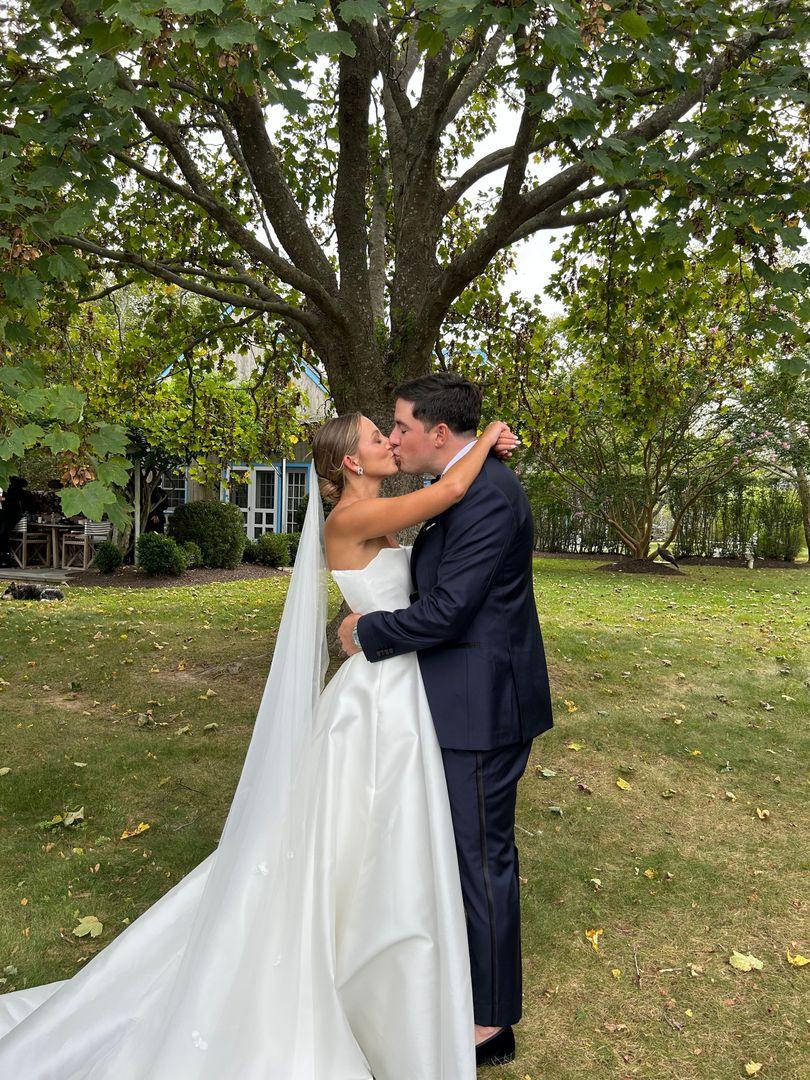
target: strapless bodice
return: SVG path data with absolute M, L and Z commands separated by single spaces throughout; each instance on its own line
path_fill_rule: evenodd
M 363 568 L 354 570 L 336 570 L 330 571 L 346 602 L 353 612 L 362 614 L 379 610 L 391 611 L 409 606 L 411 589 L 410 562 L 411 547 L 382 548 L 375 557 Z

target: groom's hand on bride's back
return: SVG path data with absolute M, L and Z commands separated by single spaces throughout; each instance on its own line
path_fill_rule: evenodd
M 505 460 L 509 459 L 519 443 L 516 436 L 511 431 L 507 425 L 500 434 L 498 440 L 492 450 L 500 460 Z
M 351 613 L 342 622 L 338 630 L 338 636 L 343 651 L 348 657 L 362 651 L 353 643 L 352 634 L 361 615 L 356 613 Z

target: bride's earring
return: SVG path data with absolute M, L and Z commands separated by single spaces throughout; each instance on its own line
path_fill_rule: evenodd
M 364 470 L 362 466 L 358 466 L 357 470 L 356 471 L 358 476 L 363 476 L 364 474 Z

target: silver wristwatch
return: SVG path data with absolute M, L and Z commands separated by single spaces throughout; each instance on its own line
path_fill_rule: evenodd
M 357 625 L 355 625 L 352 631 L 352 641 L 356 648 L 362 651 L 362 647 L 359 638 L 358 632 Z

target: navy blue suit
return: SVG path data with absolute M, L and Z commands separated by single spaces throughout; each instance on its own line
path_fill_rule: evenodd
M 374 662 L 415 650 L 442 751 L 454 825 L 470 944 L 476 1024 L 502 1026 L 516 1022 L 521 1016 L 521 983 L 518 862 L 514 831 L 516 788 L 527 762 L 533 737 L 552 726 L 549 683 L 532 582 L 533 523 L 527 497 L 513 471 L 491 455 L 463 500 L 423 526 L 414 544 L 410 566 L 415 589 L 409 609 L 365 614 L 358 622 L 358 636 L 368 661 Z

